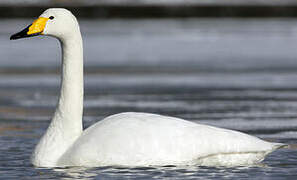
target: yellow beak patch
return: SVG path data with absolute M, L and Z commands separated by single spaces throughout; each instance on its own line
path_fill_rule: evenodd
M 50 18 L 40 17 L 39 18 L 35 20 L 29 28 L 29 31 L 26 33 L 29 35 L 39 33 L 41 33 L 41 35 L 44 30 L 46 24 L 49 19 Z

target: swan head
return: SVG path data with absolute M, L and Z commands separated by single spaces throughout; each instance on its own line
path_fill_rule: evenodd
M 11 36 L 10 39 L 12 40 L 29 37 L 41 35 L 44 35 L 53 36 L 57 38 L 62 39 L 66 38 L 70 36 L 74 33 L 78 31 L 79 33 L 79 27 L 77 21 L 75 17 L 69 10 L 62 8 L 50 8 L 45 11 L 31 24 L 21 31 Z

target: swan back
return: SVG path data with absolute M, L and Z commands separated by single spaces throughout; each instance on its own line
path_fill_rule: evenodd
M 266 155 L 280 146 L 240 132 L 198 124 L 178 118 L 145 113 L 138 113 L 131 112 L 127 113 L 123 113 L 110 116 L 85 130 L 77 140 L 58 161 L 59 166 L 91 166 L 114 165 L 140 166 L 157 165 L 183 165 L 187 164 L 210 165 L 233 165 L 252 164 L 262 161 Z

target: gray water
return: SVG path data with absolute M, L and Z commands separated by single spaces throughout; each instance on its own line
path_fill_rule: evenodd
M 148 112 L 179 117 L 195 122 L 237 130 L 271 141 L 290 144 L 290 148 L 278 150 L 269 155 L 263 163 L 247 167 L 209 167 L 189 166 L 177 167 L 173 166 L 159 167 L 108 167 L 86 168 L 82 167 L 60 168 L 34 168 L 29 161 L 31 152 L 48 125 L 56 103 L 60 81 L 58 71 L 60 54 L 57 41 L 51 38 L 34 38 L 15 41 L 8 41 L 9 35 L 20 30 L 32 21 L 28 19 L 1 20 L 0 27 L 0 179 L 7 179 L 137 179 L 237 179 L 241 178 L 258 179 L 294 179 L 297 174 L 297 58 L 297 19 L 177 19 L 155 20 L 80 20 L 84 40 L 85 52 L 85 89 L 84 124 L 85 128 L 109 115 L 126 111 Z

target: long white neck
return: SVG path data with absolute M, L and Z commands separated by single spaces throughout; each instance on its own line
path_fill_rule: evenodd
M 62 68 L 61 89 L 60 96 L 53 121 L 52 123 L 56 122 L 61 124 L 66 131 L 70 133 L 82 133 L 82 124 L 83 102 L 83 53 L 82 40 L 79 32 L 77 35 L 72 38 L 60 40 L 62 48 L 63 59 L 62 60 Z
M 83 96 L 83 51 L 81 34 L 78 28 L 78 31 L 73 31 L 73 35 L 63 38 L 59 38 L 62 49 L 62 65 L 61 88 L 60 95 L 55 113 L 49 126 L 46 132 L 36 147 L 31 159 L 33 164 L 37 166 L 55 166 L 58 160 L 73 143 L 82 133 Z

